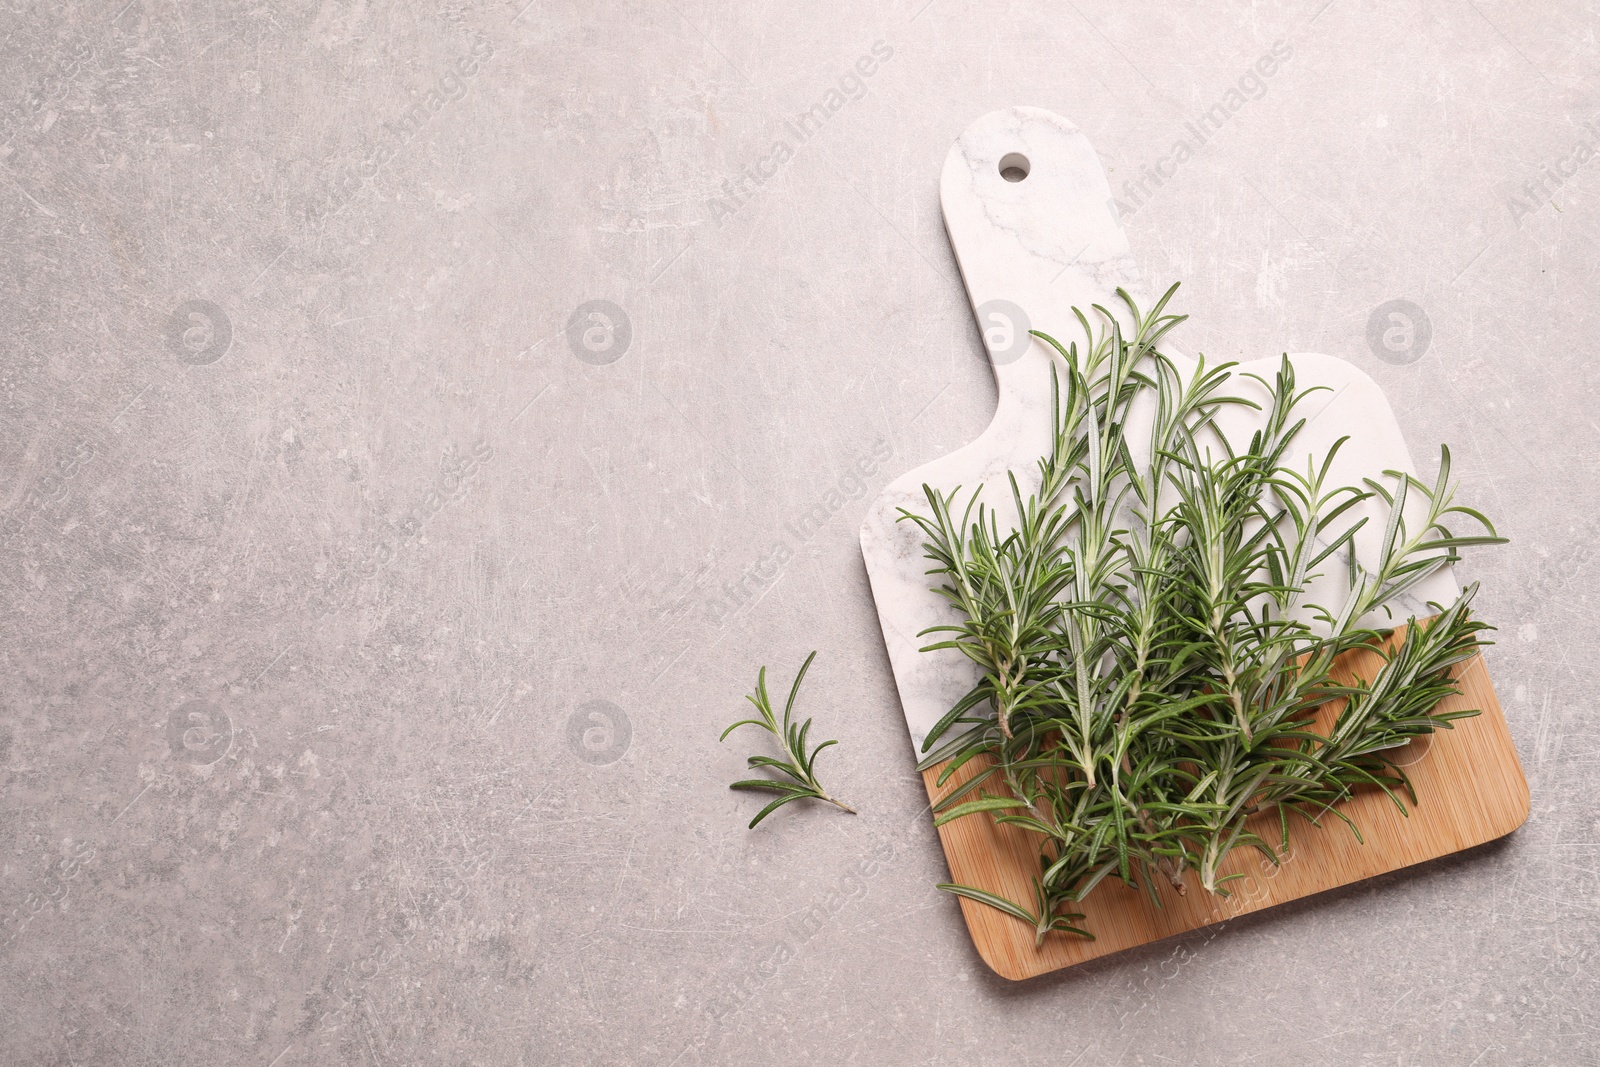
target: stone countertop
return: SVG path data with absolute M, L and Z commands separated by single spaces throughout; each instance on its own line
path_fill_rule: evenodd
M 1600 813 L 1591 785 L 1600 745 L 1581 724 L 1596 592 L 1596 268 L 1600 58 L 1595 15 L 1548 4 L 1075 5 L 932 2 L 769 9 L 549 3 L 178 8 L 113 4 L 0 16 L 0 928 L 0 1063 L 219 1064 L 1215 1064 L 1573 1064 L 1593 1062 Z M 894 477 L 977 436 L 996 396 L 938 211 L 939 166 L 974 117 L 1016 103 L 1059 111 L 1090 135 L 1151 289 L 1181 279 L 1179 345 L 1216 360 L 1316 350 L 1350 361 L 1383 386 L 1425 474 L 1440 442 L 1451 445 L 1462 496 L 1513 539 L 1461 565 L 1499 639 L 1487 658 L 1533 791 L 1533 818 L 1497 845 L 1017 985 L 986 971 L 949 896 L 855 537 L 868 499 Z M 756 735 L 717 740 L 765 663 L 778 689 L 818 649 L 799 707 L 831 738 L 823 778 L 860 816 L 795 805 L 746 830 L 762 798 L 728 791 Z

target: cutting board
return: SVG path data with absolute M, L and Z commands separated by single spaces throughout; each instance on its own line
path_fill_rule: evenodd
M 1086 136 L 1069 121 L 1044 109 L 1017 107 L 986 114 L 964 132 L 947 157 L 940 183 L 944 220 L 998 387 L 996 415 L 978 440 L 893 481 L 869 507 L 861 532 L 863 551 L 908 730 L 919 757 L 928 731 L 976 681 L 975 667 L 956 651 L 924 653 L 920 630 L 956 620 L 949 605 L 931 591 L 919 529 L 897 519 L 901 508 L 925 511 L 924 483 L 947 491 L 979 488 L 1003 525 L 1009 520 L 1007 472 L 1016 472 L 1026 497 L 1039 459 L 1049 448 L 1052 352 L 1027 332 L 1037 328 L 1065 342 L 1083 337 L 1071 309 L 1098 304 L 1129 321 L 1115 292 L 1120 286 L 1149 308 L 1103 169 Z M 1436 734 L 1405 757 L 1423 803 L 1404 818 L 1383 795 L 1357 797 L 1344 809 L 1363 831 L 1364 846 L 1345 830 L 1294 830 L 1287 863 L 1261 871 L 1259 853 L 1237 851 L 1228 870 L 1252 873 L 1232 898 L 1218 898 L 1193 885 L 1185 897 L 1164 889 L 1163 907 L 1107 879 L 1082 906 L 1096 941 L 1054 933 L 1038 951 L 1027 925 L 970 900 L 959 901 L 980 956 L 1004 978 L 1022 979 L 1484 843 L 1517 828 L 1528 816 L 1528 788 L 1480 656 L 1460 666 L 1462 694 L 1450 704 L 1484 712 Z M 1387 470 L 1416 471 L 1396 420 L 1381 390 L 1361 371 L 1331 356 L 1292 353 L 1299 386 L 1328 386 L 1303 412 L 1309 419 L 1285 461 L 1296 466 L 1325 455 L 1338 437 L 1351 436 L 1332 468 L 1333 484 L 1358 484 Z M 977 814 L 939 829 L 953 880 L 1029 902 L 1037 851 L 1026 833 Z M 1429 603 L 1449 603 L 1459 590 L 1448 568 L 1413 589 L 1396 607 L 1400 617 L 1429 615 Z M 1222 430 L 1232 441 L 1246 442 L 1258 416 L 1237 406 L 1223 413 Z M 1354 541 L 1358 556 L 1370 567 L 1385 523 L 1373 505 L 1372 519 Z M 1271 378 L 1280 357 L 1274 353 L 1236 369 Z M 933 798 L 979 769 L 975 766 L 936 790 L 937 767 L 924 774 Z M 1181 370 L 1196 362 L 1163 346 Z M 1249 395 L 1254 386 L 1237 378 L 1232 391 Z M 1168 312 L 1183 310 L 1182 290 Z M 1308 600 L 1330 588 L 1312 586 Z

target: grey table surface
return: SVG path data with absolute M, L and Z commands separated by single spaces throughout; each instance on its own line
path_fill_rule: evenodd
M 1599 824 L 1588 654 L 1597 633 L 1595 345 L 1600 22 L 1593 7 L 1539 3 L 971 3 L 793 5 L 288 2 L 284 4 L 6 4 L 0 28 L 0 1064 L 17 1064 L 1352 1064 L 1596 1063 Z M 855 537 L 866 499 L 896 474 L 974 438 L 991 415 L 994 389 L 941 223 L 936 178 L 949 145 L 981 113 L 1025 102 L 1070 116 L 1098 146 L 1151 288 L 1181 279 L 1182 347 L 1225 359 L 1319 350 L 1350 360 L 1385 387 L 1423 469 L 1448 441 L 1468 500 L 1494 515 L 1513 541 L 1462 566 L 1500 640 L 1487 657 L 1534 793 L 1532 820 L 1504 843 L 1023 984 L 984 968 L 948 895 Z M 792 808 L 747 832 L 758 798 L 728 791 L 753 743 L 715 743 L 764 662 L 785 681 L 809 649 L 821 650 L 803 700 L 833 738 L 831 781 L 862 815 Z

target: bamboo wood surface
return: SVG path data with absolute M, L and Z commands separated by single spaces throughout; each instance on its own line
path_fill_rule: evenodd
M 1188 872 L 1186 896 L 1161 882 L 1161 906 L 1113 878 L 1106 878 L 1077 909 L 1088 916 L 1077 923 L 1096 935 L 1096 940 L 1054 932 L 1038 950 L 1029 925 L 967 898 L 959 901 L 978 952 L 993 970 L 1012 981 L 1028 978 L 1486 843 L 1518 828 L 1529 815 L 1529 792 L 1516 752 L 1480 654 L 1456 670 L 1461 692 L 1440 705 L 1447 710 L 1478 708 L 1483 713 L 1413 742 L 1398 759 L 1414 783 L 1419 803 L 1403 816 L 1392 800 L 1376 789 L 1364 791 L 1340 807 L 1362 831 L 1363 845 L 1337 817 L 1324 818 L 1321 830 L 1292 819 L 1288 858 L 1276 868 L 1252 847 L 1235 849 L 1222 871 L 1248 875 L 1231 883 L 1232 898 L 1207 894 L 1193 871 Z M 1032 908 L 1031 878 L 1037 873 L 1037 834 L 997 823 L 985 813 L 960 818 L 938 829 L 954 882 L 992 891 Z M 936 785 L 940 766 L 923 774 L 930 798 L 938 797 L 987 765 L 974 759 L 941 788 Z M 1361 651 L 1337 665 L 1370 678 L 1379 661 L 1376 653 Z M 1281 839 L 1277 816 L 1269 812 L 1256 817 L 1251 827 L 1271 842 Z M 1338 711 L 1331 705 L 1319 717 L 1319 725 Z

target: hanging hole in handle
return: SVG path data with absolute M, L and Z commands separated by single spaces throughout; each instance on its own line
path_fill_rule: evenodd
M 1031 167 L 1029 160 L 1023 154 L 1014 152 L 1006 154 L 999 162 L 999 170 L 1001 175 L 1006 181 L 1014 183 L 1023 181 L 1029 174 Z

